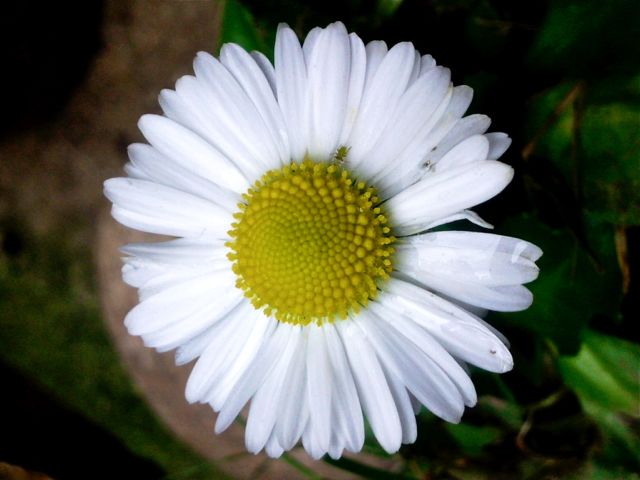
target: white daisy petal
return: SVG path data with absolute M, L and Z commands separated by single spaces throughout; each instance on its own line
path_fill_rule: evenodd
M 279 444 L 275 436 L 272 434 L 267 443 L 265 447 L 265 451 L 269 457 L 277 459 L 277 458 L 281 457 L 284 452 L 284 448 Z
M 229 295 L 223 303 L 207 294 L 211 289 L 228 288 L 234 283 L 233 273 L 229 270 L 221 270 L 205 275 L 197 275 L 189 279 L 185 279 L 177 285 L 172 286 L 146 299 L 131 310 L 125 320 L 125 324 L 132 335 L 142 335 L 163 329 L 174 323 L 187 320 L 191 321 L 188 317 L 204 309 L 202 313 L 203 321 L 216 320 L 215 312 L 219 310 L 221 315 L 228 311 L 229 303 L 236 305 L 243 296 L 237 294 Z M 190 308 L 185 308 L 185 302 Z
M 319 27 L 315 27 L 310 30 L 307 34 L 302 45 L 303 52 L 305 60 L 307 67 L 309 67 L 310 61 L 311 56 L 313 51 L 322 32 L 326 30 Z M 331 25 L 326 28 L 328 29 L 331 28 Z
M 257 453 L 264 448 L 273 430 L 279 411 L 280 398 L 283 393 L 283 387 L 292 356 L 296 350 L 301 332 L 300 327 L 294 327 L 291 331 L 290 338 L 284 350 L 266 378 L 251 400 L 251 406 L 247 420 L 245 440 L 247 449 L 250 453 Z
M 379 139 L 382 132 L 389 122 L 389 113 L 397 103 L 407 87 L 413 67 L 415 50 L 410 43 L 400 43 L 391 48 L 381 61 L 370 81 L 366 84 L 357 118 L 347 142 L 351 148 L 349 157 L 353 167 L 357 169 L 360 164 L 366 160 L 366 155 Z
M 183 238 L 163 242 L 147 243 L 134 243 L 123 246 L 120 250 L 124 253 L 154 262 L 169 264 L 188 265 L 201 265 L 204 263 L 217 262 L 225 259 L 228 252 L 224 245 L 224 241 L 203 237 Z
M 219 380 L 224 371 L 221 367 L 226 366 L 242 348 L 244 342 L 254 328 L 258 330 L 255 324 L 261 325 L 265 322 L 256 322 L 256 317 L 252 313 L 250 304 L 246 301 L 241 303 L 219 322 L 210 327 L 209 332 L 200 337 L 208 337 L 206 344 L 199 346 L 194 346 L 190 348 L 202 348 L 201 355 L 195 365 L 188 380 L 185 391 L 186 398 L 190 403 L 206 401 L 208 392 Z M 189 341 L 185 346 L 189 345 L 193 345 Z
M 382 198 L 388 198 L 403 190 L 434 170 L 429 162 L 428 157 L 430 152 L 437 151 L 439 144 L 460 119 L 470 104 L 473 94 L 472 89 L 466 86 L 457 86 L 448 90 L 447 94 L 423 128 L 406 147 L 404 151 L 399 155 L 395 162 L 390 162 L 388 167 L 376 175 L 375 179 L 379 184 L 378 191 Z
M 416 419 L 408 392 L 403 384 L 396 376 L 392 374 L 382 365 L 385 376 L 398 411 L 402 429 L 402 444 L 409 444 L 414 443 L 417 437 L 417 428 Z
M 319 448 L 326 452 L 328 450 L 331 437 L 331 409 L 332 381 L 327 348 L 322 328 L 314 324 L 307 326 L 308 336 L 308 347 L 306 360 L 307 372 L 307 399 L 310 415 L 309 421 L 312 428 L 312 433 Z
M 392 277 L 387 286 L 384 303 L 386 307 L 411 318 L 425 329 L 442 344 L 444 348 L 457 358 L 487 370 L 502 373 L 511 369 L 513 365 L 513 360 L 508 350 L 501 340 L 484 326 L 484 322 L 457 306 L 419 287 Z
M 275 70 L 273 65 L 270 61 L 265 55 L 260 52 L 252 51 L 250 54 L 253 59 L 261 70 L 265 77 L 274 95 L 276 95 L 277 90 L 276 87 Z
M 427 157 L 427 161 L 434 165 L 434 171 L 437 172 L 478 161 L 486 160 L 489 150 L 489 141 L 482 135 L 473 135 L 460 142 L 439 158 Z M 458 123 L 462 123 L 465 119 Z
M 397 333 L 373 314 L 368 312 L 360 315 L 356 321 L 361 328 L 366 331 L 367 337 L 373 345 L 378 356 L 392 374 L 401 379 L 409 391 L 435 414 L 448 421 L 458 423 L 464 410 L 464 402 L 457 388 L 444 371 L 412 342 L 403 342 Z
M 352 452 L 357 452 L 361 450 L 364 442 L 364 423 L 359 399 L 351 369 L 345 354 L 345 349 L 333 324 L 325 324 L 323 327 L 334 379 L 333 410 L 333 415 L 340 418 L 336 421 L 341 428 L 340 435 L 344 439 L 345 447 Z
M 489 141 L 490 147 L 487 159 L 492 160 L 496 160 L 501 157 L 511 144 L 511 140 L 507 134 L 499 132 L 495 132 L 484 135 Z
M 494 229 L 493 225 L 490 224 L 484 220 L 476 213 L 470 210 L 463 210 L 463 211 L 452 214 L 438 219 L 423 226 L 423 230 L 427 230 L 456 221 L 462 220 L 466 220 L 476 225 L 489 229 Z
M 423 272 L 439 276 L 450 277 L 462 282 L 479 283 L 489 286 L 500 286 L 527 283 L 537 278 L 539 270 L 535 264 L 541 253 L 539 248 L 528 242 L 515 238 L 486 233 L 466 232 L 433 232 L 407 238 L 397 245 L 397 268 L 407 275 L 416 278 Z
M 274 93 L 256 61 L 242 48 L 234 44 L 227 44 L 222 47 L 220 54 L 220 59 L 222 63 L 230 72 L 245 92 L 259 113 L 264 123 L 264 127 L 269 131 L 271 139 L 276 147 L 281 164 L 287 163 L 290 159 L 290 155 L 285 124 Z
M 250 366 L 237 381 L 218 415 L 215 427 L 216 434 L 226 430 L 231 423 L 237 416 L 242 408 L 260 387 L 277 363 L 287 346 L 295 328 L 287 324 L 280 324 L 271 337 L 267 338 L 258 351 Z
M 207 142 L 212 149 L 228 159 L 242 174 L 250 183 L 259 177 L 264 167 L 260 153 L 256 151 L 255 142 L 250 145 L 243 142 L 239 137 L 238 132 L 233 130 L 233 119 L 230 114 L 222 109 L 214 93 L 208 90 L 205 82 L 188 75 L 182 77 L 176 82 L 175 91 L 166 89 L 159 94 L 159 102 L 166 116 L 177 123 L 191 130 Z M 222 111 L 223 115 L 214 115 L 214 111 Z
M 357 118 L 365 82 L 365 77 L 367 70 L 367 56 L 365 47 L 361 39 L 353 33 L 349 35 L 351 61 L 348 91 L 345 108 L 344 122 L 338 145 L 345 145 Z
M 307 346 L 307 340 L 303 334 L 299 338 L 297 348 L 291 360 L 285 382 L 284 390 L 288 394 L 283 396 L 279 406 L 280 414 L 275 427 L 274 434 L 278 442 L 284 449 L 289 450 L 298 442 L 307 425 L 309 414 L 309 404 L 307 398 L 307 370 L 306 366 Z
M 214 432 L 221 433 L 250 404 L 245 435 L 246 450 L 278 458 L 300 442 L 311 458 L 340 458 L 345 451 L 357 453 L 364 447 L 365 417 L 381 447 L 391 454 L 417 438 L 416 415 L 423 405 L 445 420 L 458 423 L 466 406 L 473 406 L 477 399 L 467 363 L 501 374 L 514 366 L 506 338 L 479 317 L 490 309 L 508 311 L 526 308 L 533 298 L 523 284 L 536 279 L 540 249 L 522 240 L 490 234 L 426 231 L 461 219 L 493 228 L 470 209 L 505 189 L 514 172 L 498 160 L 512 142 L 505 133 L 486 133 L 491 120 L 480 114 L 463 117 L 474 92 L 468 87 L 451 85 L 450 72 L 406 42 L 390 47 L 380 40 L 366 44 L 340 22 L 311 30 L 301 44 L 292 29 L 281 23 L 276 34 L 275 66 L 260 52 L 247 52 L 236 44 L 222 45 L 219 60 L 201 51 L 194 60 L 194 75 L 181 76 L 173 90 L 163 90 L 158 98 L 165 116 L 144 115 L 138 124 L 149 144 L 131 144 L 125 177 L 108 180 L 103 187 L 116 220 L 128 227 L 179 238 L 155 243 L 134 243 L 123 247 L 122 279 L 138 290 L 139 302 L 124 319 L 127 330 L 161 352 L 176 349 L 176 364 L 195 362 L 184 393 L 188 401 L 208 404 L 218 415 Z
M 402 430 L 396 406 L 375 352 L 365 335 L 353 322 L 338 322 L 336 326 L 346 350 L 363 409 L 366 414 L 372 429 L 380 445 L 389 453 L 394 453 L 399 449 L 402 439 Z
M 483 308 L 511 311 L 529 307 L 531 297 L 520 284 L 532 281 L 538 276 L 538 269 L 534 262 L 542 255 L 539 248 L 523 240 L 491 234 L 467 232 L 437 232 L 407 238 L 398 245 L 397 267 L 403 274 L 425 285 L 461 301 Z
M 218 106 L 217 110 L 225 113 L 216 115 L 216 119 L 220 121 L 220 125 L 227 127 L 230 136 L 236 137 L 241 136 L 238 140 L 242 141 L 252 155 L 253 159 L 265 169 L 275 168 L 281 165 L 275 142 L 279 141 L 279 137 L 269 135 L 269 130 L 264 122 L 259 109 L 254 104 L 246 92 L 222 63 L 207 53 L 199 52 L 194 61 L 194 70 L 204 98 L 210 101 L 211 105 Z
M 477 396 L 473 385 L 469 377 L 460 367 L 454 358 L 426 331 L 418 326 L 416 323 L 401 315 L 397 315 L 393 316 L 393 320 L 390 319 L 390 312 L 385 307 L 384 296 L 378 302 L 374 302 L 371 306 L 371 310 L 378 315 L 378 317 L 389 324 L 389 326 L 405 337 L 405 341 L 412 342 L 417 346 L 432 360 L 441 368 L 458 389 L 464 400 L 466 406 L 474 406 L 477 401 Z
M 277 324 L 272 318 L 266 317 L 260 312 L 254 310 L 247 317 L 248 321 L 253 321 L 253 328 L 249 329 L 248 333 L 239 339 L 233 350 L 225 356 L 224 363 L 220 366 L 217 379 L 205 396 L 206 400 L 215 411 L 219 411 L 224 404 L 241 377 L 251 365 L 264 343 L 269 341 Z
M 371 41 L 365 46 L 366 60 L 366 65 L 365 86 L 369 87 L 380 65 L 388 52 L 388 47 L 384 41 Z
M 308 146 L 308 133 L 309 129 L 308 110 L 308 90 L 307 71 L 301 46 L 294 32 L 287 25 L 279 24 L 277 33 L 275 49 L 275 69 L 276 87 L 278 102 L 287 126 L 292 160 L 301 160 L 306 153 Z
M 450 71 L 439 67 L 431 69 L 415 81 L 400 98 L 396 109 L 391 116 L 391 120 L 387 129 L 370 151 L 365 154 L 366 160 L 358 169 L 367 176 L 375 178 L 379 171 L 384 171 L 396 159 L 420 131 L 424 129 L 434 112 L 444 99 L 449 87 Z
M 421 58 L 421 73 L 423 73 L 436 66 L 436 62 L 434 58 L 430 55 L 426 54 L 428 55 L 423 55 Z
M 151 181 L 186 192 L 191 193 L 213 202 L 230 211 L 235 211 L 240 198 L 238 194 L 188 170 L 184 167 L 166 157 L 149 145 L 143 144 L 134 144 L 129 146 L 128 152 L 131 163 L 125 164 L 125 170 L 130 177 Z
M 229 228 L 231 216 L 229 212 L 221 207 L 206 200 L 184 192 L 149 181 L 125 178 L 116 178 L 105 181 L 104 186 L 105 194 L 113 203 L 112 215 L 119 221 L 127 226 L 152 233 L 179 236 L 195 236 L 210 235 L 220 238 L 226 238 L 226 232 Z
M 310 119 L 309 144 L 308 148 L 311 158 L 322 160 L 329 158 L 337 149 L 344 121 L 350 80 L 351 54 L 351 47 L 347 31 L 341 23 L 331 25 L 319 33 L 313 49 L 306 57 L 308 76 Z
M 503 163 L 491 161 L 466 164 L 427 176 L 387 201 L 385 206 L 396 226 L 396 232 L 400 235 L 408 235 L 422 231 L 428 224 L 466 208 L 474 206 L 491 198 L 504 189 L 513 177 L 513 169 Z
M 162 154 L 187 170 L 222 187 L 238 193 L 244 192 L 249 185 L 246 179 L 232 162 L 199 136 L 181 125 L 167 118 L 156 115 L 143 115 L 138 122 L 138 126 L 149 142 Z

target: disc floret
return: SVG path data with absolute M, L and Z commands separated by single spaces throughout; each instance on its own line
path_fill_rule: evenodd
M 306 160 L 266 172 L 243 196 L 229 234 L 231 238 L 227 245 L 232 250 L 228 255 L 237 276 L 236 286 L 242 290 L 256 308 L 264 308 L 266 314 L 275 316 L 280 321 L 303 325 L 314 321 L 320 323 L 346 317 L 351 312 L 356 313 L 377 295 L 378 285 L 390 277 L 394 238 L 374 189 L 363 182 L 356 182 L 347 170 L 337 163 L 320 163 Z

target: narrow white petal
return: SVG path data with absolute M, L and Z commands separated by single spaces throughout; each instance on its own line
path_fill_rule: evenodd
M 478 307 L 496 311 L 511 312 L 525 310 L 533 303 L 533 295 L 527 288 L 521 285 L 489 286 L 476 283 L 469 283 L 453 280 L 449 277 L 426 274 L 418 283 L 426 288 L 438 291 L 458 300 Z
M 218 95 L 203 81 L 192 76 L 186 75 L 177 80 L 175 87 L 175 91 L 166 89 L 161 91 L 159 98 L 159 102 L 166 116 L 195 133 L 208 143 L 211 148 L 227 159 L 239 170 L 249 183 L 253 183 L 263 172 L 266 167 L 257 142 L 248 143 L 246 138 L 252 135 L 244 135 L 244 130 L 236 124 L 235 114 L 225 109 Z M 235 110 L 234 106 L 229 110 Z
M 408 235 L 422 231 L 426 225 L 434 221 L 483 202 L 491 198 L 504 189 L 513 177 L 513 170 L 510 166 L 494 161 L 485 161 L 464 165 L 425 177 L 420 181 L 388 200 L 385 205 L 396 226 L 396 235 Z
M 301 332 L 300 327 L 294 327 L 291 332 L 290 338 L 284 350 L 266 378 L 255 394 L 252 399 L 245 432 L 245 443 L 248 451 L 255 454 L 263 449 L 272 433 L 277 418 L 280 413 L 280 402 L 283 391 L 283 387 L 292 356 L 298 345 Z
M 280 356 L 286 347 L 292 334 L 293 327 L 287 324 L 280 323 L 271 337 L 265 340 L 250 365 L 236 383 L 221 409 L 215 425 L 215 432 L 219 433 L 225 430 L 237 416 L 243 407 L 262 384 L 276 364 Z
M 382 364 L 390 390 L 397 408 L 402 428 L 402 444 L 409 444 L 414 443 L 417 437 L 417 426 L 415 416 L 409 395 L 403 383 Z
M 220 127 L 226 127 L 228 134 L 245 143 L 246 148 L 250 151 L 254 160 L 266 170 L 280 166 L 280 160 L 276 143 L 279 139 L 271 135 L 258 109 L 246 92 L 229 71 L 221 62 L 209 54 L 199 51 L 194 62 L 194 70 L 204 96 L 215 109 L 215 119 L 220 121 Z
M 287 394 L 282 396 L 281 404 L 278 409 L 280 413 L 275 426 L 274 432 L 279 444 L 286 450 L 290 450 L 299 440 L 307 425 L 309 416 L 309 408 L 307 398 L 307 370 L 306 366 L 307 348 L 307 340 L 306 335 L 301 335 L 296 349 L 291 360 L 283 389 Z
M 469 221 L 474 224 L 488 229 L 494 229 L 493 225 L 487 222 L 483 219 L 476 213 L 470 210 L 463 210 L 463 211 L 452 214 L 441 218 L 432 222 L 428 223 L 424 225 L 423 230 L 429 230 L 439 226 L 447 224 L 452 222 L 461 220 L 465 220 Z
M 319 460 L 327 451 L 321 447 L 316 436 L 313 433 L 313 427 L 309 421 L 302 436 L 302 444 L 305 450 L 310 457 L 315 460 Z
M 199 135 L 170 119 L 159 115 L 143 115 L 138 122 L 138 126 L 148 141 L 162 154 L 184 168 L 214 183 L 237 193 L 242 193 L 248 188 L 249 184 L 246 179 L 233 163 Z
M 500 373 L 510 370 L 513 365 L 513 361 L 507 348 L 494 333 L 485 327 L 484 323 L 465 310 L 419 287 L 392 277 L 385 286 L 385 306 L 411 318 L 424 328 L 440 342 L 446 350 L 456 357 L 487 370 Z
M 177 348 L 175 355 L 175 360 L 177 365 L 184 365 L 201 356 L 210 345 L 216 341 L 221 341 L 224 336 L 221 332 L 226 328 L 228 328 L 229 320 L 233 316 L 235 311 L 241 307 L 245 302 L 241 302 L 238 306 L 223 319 L 209 327 L 201 333 Z M 239 330 L 236 325 L 234 327 L 235 331 Z
M 170 264 L 185 265 L 198 265 L 225 260 L 228 250 L 224 245 L 224 241 L 203 237 L 192 238 L 182 238 L 163 242 L 145 243 L 134 243 L 126 245 L 120 248 L 121 252 L 154 262 Z
M 399 415 L 375 351 L 361 329 L 352 321 L 343 321 L 335 323 L 346 350 L 364 412 L 379 443 L 389 453 L 395 453 L 400 447 L 402 440 L 402 430 Z
M 428 160 L 430 152 L 438 149 L 439 144 L 461 118 L 471 101 L 473 93 L 468 86 L 457 86 L 449 89 L 445 97 L 422 130 L 388 168 L 382 171 L 376 178 L 379 193 L 382 198 L 388 198 L 402 191 L 425 176 L 433 172 L 433 166 Z
M 499 132 L 493 132 L 485 135 L 489 141 L 490 145 L 489 153 L 487 158 L 490 160 L 496 160 L 501 157 L 511 144 L 511 140 L 507 134 Z
M 475 389 L 471 380 L 467 374 L 450 354 L 444 349 L 440 343 L 436 340 L 424 329 L 404 315 L 393 315 L 393 311 L 385 308 L 384 295 L 371 305 L 371 310 L 377 314 L 379 318 L 404 337 L 405 341 L 414 343 L 426 355 L 435 362 L 456 386 L 463 398 L 466 405 L 471 407 L 475 405 L 477 401 L 477 397 Z
M 340 136 L 339 145 L 345 145 L 357 118 L 364 88 L 365 76 L 367 69 L 367 59 L 365 47 L 361 39 L 355 34 L 351 33 L 349 36 L 350 45 L 351 61 L 348 92 L 345 111 L 344 122 Z
M 307 150 L 309 125 L 308 114 L 308 87 L 306 66 L 301 46 L 294 32 L 284 24 L 279 24 L 277 32 L 275 50 L 275 71 L 277 98 L 287 126 L 287 130 L 290 144 L 292 160 L 302 160 Z
M 473 161 L 486 160 L 489 148 L 489 141 L 481 136 L 488 128 L 490 124 L 490 119 L 486 115 L 475 114 L 466 117 L 458 121 L 448 133 L 426 157 L 426 161 L 432 165 L 436 166 L 435 171 Z
M 411 44 L 406 42 L 397 44 L 387 53 L 377 69 L 369 84 L 366 84 L 361 103 L 360 110 L 347 144 L 351 147 L 350 158 L 353 167 L 357 168 L 366 159 L 365 155 L 376 143 L 390 120 L 389 113 L 397 105 L 400 98 L 407 88 L 413 66 L 415 50 Z
M 190 375 L 185 390 L 186 399 L 190 402 L 205 402 L 207 393 L 223 374 L 227 360 L 238 354 L 251 330 L 257 328 L 255 318 L 252 314 L 252 307 L 248 301 L 243 301 L 224 318 L 199 337 L 194 338 L 188 345 L 193 345 L 189 348 L 201 348 L 201 354 Z M 206 337 L 207 343 L 202 345 Z
M 374 347 L 379 358 L 389 369 L 392 374 L 397 376 L 412 393 L 430 410 L 438 416 L 448 421 L 457 423 L 460 419 L 464 410 L 464 403 L 459 391 L 442 369 L 413 343 L 402 339 L 395 331 L 374 314 L 367 311 L 365 315 L 361 313 L 356 321 L 361 328 L 366 331 L 367 335 Z
M 476 283 L 492 287 L 527 283 L 537 279 L 539 268 L 534 264 L 541 254 L 541 250 L 531 243 L 515 238 L 486 233 L 449 231 L 451 232 L 436 232 L 408 237 L 397 245 L 396 270 L 419 280 L 422 273 L 450 278 L 463 283 Z
M 306 36 L 302 46 L 304 57 L 308 68 L 309 62 L 313 51 L 316 45 L 318 40 L 325 29 L 319 27 L 315 27 L 310 30 Z
M 317 444 L 322 450 L 327 451 L 331 437 L 331 413 L 332 377 L 326 343 L 324 337 L 323 329 L 317 325 L 312 323 L 305 328 L 308 335 L 308 343 L 306 361 L 307 370 L 306 381 L 307 400 L 309 407 L 310 416 L 309 421 L 311 430 L 310 434 L 314 437 Z
M 434 58 L 430 55 L 426 54 L 428 55 L 423 55 L 421 58 L 421 73 L 423 73 L 436 66 L 436 62 Z
M 151 181 L 202 197 L 215 203 L 230 211 L 234 211 L 240 198 L 239 194 L 217 184 L 190 170 L 162 154 L 153 147 L 146 144 L 133 144 L 128 147 L 128 153 L 131 163 L 125 164 L 125 170 L 130 177 Z
M 435 159 L 427 159 L 434 164 L 433 172 L 440 172 L 444 170 L 475 162 L 486 160 L 489 152 L 489 141 L 482 135 L 477 134 L 469 137 L 458 143 L 441 157 L 439 160 Z M 443 150 L 447 147 L 444 145 Z
M 273 433 L 267 442 L 265 447 L 265 451 L 269 457 L 277 459 L 281 457 L 284 452 L 284 448 L 280 445 L 277 439 Z
M 112 215 L 124 225 L 152 233 L 180 236 L 190 236 L 213 235 L 219 238 L 227 238 L 226 233 L 230 226 L 232 218 L 229 212 L 221 207 L 209 201 L 184 192 L 149 181 L 126 178 L 113 178 L 104 182 L 104 193 L 113 203 Z
M 414 58 L 413 67 L 409 79 L 408 85 L 413 85 L 413 84 L 421 74 L 421 56 L 417 49 L 414 53 Z
M 350 81 L 351 49 L 348 34 L 343 24 L 338 22 L 331 25 L 321 31 L 318 35 L 312 52 L 306 56 L 308 77 L 310 120 L 309 145 L 309 154 L 313 159 L 322 160 L 329 158 L 337 149 L 344 122 L 348 91 Z
M 227 67 L 238 83 L 243 89 L 259 113 L 277 149 L 281 164 L 289 162 L 290 156 L 285 124 L 274 93 L 269 84 L 268 80 L 254 59 L 242 48 L 234 44 L 227 44 L 222 47 L 220 54 L 220 59 L 223 65 Z
M 275 70 L 273 65 L 269 59 L 262 53 L 257 51 L 252 51 L 250 54 L 264 75 L 274 95 L 276 95 L 276 89 Z
M 366 60 L 365 88 L 370 85 L 380 65 L 387 54 L 388 50 L 386 43 L 383 41 L 371 41 L 365 46 Z
M 361 406 L 352 372 L 342 343 L 334 325 L 328 323 L 323 325 L 328 352 L 332 367 L 332 374 L 334 379 L 332 400 L 334 405 L 332 411 L 340 430 L 340 437 L 344 438 L 346 448 L 352 452 L 359 452 L 362 448 L 364 441 L 364 423 Z M 338 434 L 334 429 L 334 435 Z
M 183 278 L 180 283 L 164 290 L 146 299 L 131 310 L 125 319 L 125 324 L 132 335 L 141 335 L 161 329 L 189 315 L 192 311 L 196 311 L 206 306 L 214 309 L 216 303 L 209 293 L 222 288 L 232 289 L 229 296 L 235 299 L 234 274 L 229 269 L 210 273 L 206 275 L 197 275 L 190 278 Z
M 220 375 L 218 381 L 206 394 L 206 400 L 215 411 L 219 411 L 223 406 L 239 380 L 251 365 L 265 342 L 269 342 L 278 323 L 275 319 L 266 316 L 253 308 L 247 316 L 249 320 L 254 322 L 253 328 L 243 337 L 239 347 L 225 357 L 224 362 L 219 369 Z
M 365 154 L 366 160 L 360 165 L 359 169 L 367 178 L 376 178 L 377 174 L 392 169 L 397 170 L 405 167 L 396 160 L 404 150 L 420 132 L 427 128 L 432 116 L 445 97 L 449 88 L 450 78 L 450 73 L 448 69 L 437 67 L 420 76 L 406 91 L 399 100 L 393 111 L 387 114 L 390 118 L 389 124 L 380 137 L 379 141 Z

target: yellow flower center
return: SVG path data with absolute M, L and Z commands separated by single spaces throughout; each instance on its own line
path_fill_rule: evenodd
M 256 308 L 265 308 L 265 314 L 274 315 L 279 321 L 302 325 L 346 318 L 349 312 L 356 312 L 376 297 L 378 284 L 387 279 L 392 269 L 393 237 L 373 188 L 352 179 L 349 172 L 336 163 L 316 163 L 306 159 L 301 164 L 293 163 L 280 169 L 269 171 L 244 194 L 230 232 L 231 240 L 226 245 L 232 250 L 228 255 L 238 279 L 236 285 L 243 290 Z

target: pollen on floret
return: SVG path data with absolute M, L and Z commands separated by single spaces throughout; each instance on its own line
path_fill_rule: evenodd
M 227 244 L 231 251 L 227 254 L 237 278 L 236 284 L 257 309 L 264 308 L 265 313 L 285 322 L 302 325 L 337 320 L 357 312 L 377 295 L 379 285 L 387 279 L 392 270 L 393 244 L 395 240 L 374 189 L 361 181 L 355 181 L 341 164 L 315 162 L 306 160 L 266 172 L 242 197 L 229 234 L 231 239 Z

